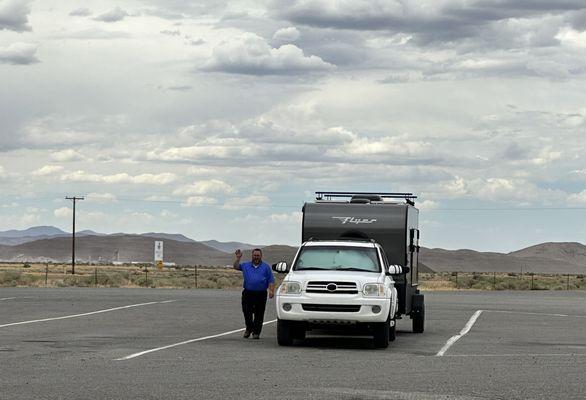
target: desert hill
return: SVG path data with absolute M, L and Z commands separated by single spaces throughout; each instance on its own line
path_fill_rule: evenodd
M 154 240 L 163 240 L 165 261 L 181 265 L 225 266 L 233 263 L 233 250 L 241 247 L 244 251 L 244 259 L 250 259 L 250 248 L 263 247 L 263 259 L 271 264 L 281 261 L 291 262 L 298 248 L 284 245 L 257 246 L 250 244 L 235 242 L 226 243 L 214 241 L 198 242 L 179 234 L 149 233 L 139 235 L 119 234 L 106 235 L 102 234 L 92 235 L 88 232 L 76 238 L 76 261 L 81 262 L 111 262 L 117 260 L 123 262 L 152 262 L 154 254 Z M 505 272 L 524 273 L 528 272 L 586 274 L 586 246 L 579 243 L 564 242 L 566 243 L 544 243 L 509 253 L 481 252 L 465 249 L 457 250 L 431 249 L 422 247 L 419 257 L 421 272 L 435 271 L 440 272 L 460 271 L 465 272 Z M 53 237 L 46 238 L 47 226 L 32 233 L 40 236 L 30 237 L 31 230 L 11 232 L 31 240 L 24 243 L 0 243 L 0 261 L 28 262 L 71 262 L 71 238 L 60 233 Z M 18 238 L 4 237 L 9 240 Z

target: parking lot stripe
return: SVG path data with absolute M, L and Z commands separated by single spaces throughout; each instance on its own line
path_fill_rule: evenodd
M 116 361 L 122 361 L 131 359 L 150 353 L 171 348 L 186 344 L 205 340 L 219 337 L 229 335 L 235 333 L 244 331 L 245 327 L 240 329 L 234 330 L 214 335 L 193 339 L 173 344 L 136 353 L 123 357 L 116 359 Z M 276 322 L 276 319 L 262 323 L 265 325 Z
M 582 315 L 561 314 L 549 313 L 545 313 L 525 312 L 519 311 L 499 310 L 483 310 L 486 312 L 504 313 L 515 314 L 531 315 L 544 316 L 566 317 L 585 318 L 586 318 L 586 316 Z
M 462 337 L 468 333 L 482 312 L 484 310 L 477 310 L 470 319 L 458 335 L 452 336 L 436 355 L 442 357 L 448 349 Z
M 0 298 L 0 301 L 2 301 L 16 299 L 16 297 L 10 297 L 6 298 Z
M 21 325 L 58 320 L 74 318 L 91 315 L 103 313 L 125 309 L 155 304 L 161 303 L 159 302 L 149 302 L 145 303 L 135 304 L 124 306 L 106 309 L 90 312 L 65 316 L 33 320 L 11 323 L 0 325 L 0 328 L 8 327 L 12 326 Z

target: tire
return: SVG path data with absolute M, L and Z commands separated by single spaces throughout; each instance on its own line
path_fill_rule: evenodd
M 389 320 L 385 321 L 387 322 L 377 323 L 374 325 L 373 338 L 375 348 L 387 348 L 389 344 L 390 332 L 390 327 Z
M 304 340 L 306 335 L 306 331 L 305 326 L 303 322 L 296 322 L 291 328 L 291 335 L 293 339 L 298 340 Z
M 412 324 L 413 332 L 416 333 L 423 333 L 424 331 L 425 314 L 425 310 L 426 309 L 423 308 L 415 310 L 414 311 L 412 318 Z
M 413 306 L 410 314 L 412 319 L 412 325 L 414 333 L 424 333 L 425 313 L 425 309 L 424 296 L 418 290 L 417 293 L 413 295 L 412 302 Z
M 396 337 L 396 320 L 394 319 L 392 319 L 393 325 L 389 327 L 389 341 L 395 341 Z
M 291 325 L 289 321 L 281 320 L 277 320 L 277 341 L 280 346 L 291 346 L 293 343 L 292 329 Z

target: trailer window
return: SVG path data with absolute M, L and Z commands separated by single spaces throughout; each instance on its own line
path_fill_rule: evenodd
M 312 246 L 310 247 L 304 247 L 301 251 L 293 267 L 294 270 L 352 270 L 361 271 L 380 272 L 380 266 L 375 248 L 354 247 L 326 247 Z

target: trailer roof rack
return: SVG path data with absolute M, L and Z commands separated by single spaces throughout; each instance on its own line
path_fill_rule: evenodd
M 316 196 L 316 200 L 330 200 L 334 198 L 351 198 L 355 197 L 360 198 L 379 197 L 380 199 L 389 198 L 400 199 L 404 199 L 408 204 L 413 205 L 415 204 L 414 201 L 417 197 L 411 193 L 401 193 L 403 192 L 393 193 L 369 192 L 344 192 L 322 191 L 315 192 Z

